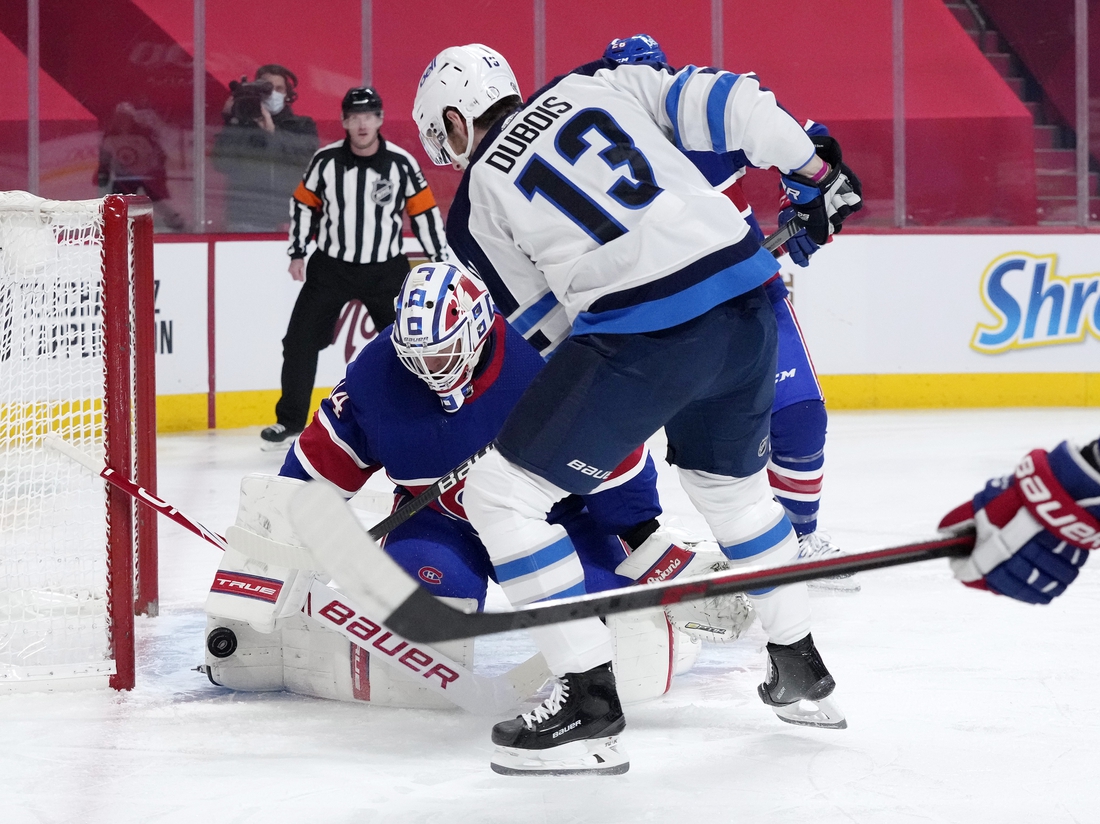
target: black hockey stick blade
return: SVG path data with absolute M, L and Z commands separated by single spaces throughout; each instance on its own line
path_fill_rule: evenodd
M 319 567 L 331 575 L 351 599 L 370 606 L 388 628 L 410 640 L 427 643 L 465 638 L 673 604 L 683 601 L 758 589 L 946 557 L 968 556 L 974 545 L 973 533 L 750 572 L 716 574 L 693 579 L 630 587 L 534 605 L 509 612 L 467 613 L 451 608 L 421 587 L 368 536 L 340 495 L 318 481 L 305 486 L 290 503 L 291 522 L 310 549 Z
M 804 228 L 802 224 L 796 216 L 782 226 L 774 233 L 765 238 L 761 245 L 766 250 L 773 253 L 796 234 Z
M 374 525 L 369 531 L 370 536 L 375 542 L 404 523 L 466 477 L 472 465 L 494 448 L 494 443 L 490 442 L 394 512 Z

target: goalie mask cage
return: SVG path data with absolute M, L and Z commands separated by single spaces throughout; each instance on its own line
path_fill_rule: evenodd
M 0 692 L 104 686 L 130 690 L 135 680 L 134 614 L 157 614 L 156 514 L 142 506 L 137 512 L 132 499 L 74 461 L 42 444 L 44 434 L 53 433 L 155 494 L 155 380 L 151 206 L 147 198 L 112 195 L 99 200 L 69 202 L 47 201 L 24 192 L 0 192 Z

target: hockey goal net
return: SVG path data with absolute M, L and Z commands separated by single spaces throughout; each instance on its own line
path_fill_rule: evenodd
M 156 523 L 154 513 L 137 511 L 131 499 L 67 456 L 46 446 L 44 436 L 52 433 L 155 494 L 155 391 L 153 337 L 152 213 L 147 197 L 109 196 L 100 200 L 69 202 L 47 201 L 24 192 L 0 192 L 0 692 L 27 689 L 51 690 L 103 685 L 125 690 L 135 685 L 134 613 L 157 613 Z

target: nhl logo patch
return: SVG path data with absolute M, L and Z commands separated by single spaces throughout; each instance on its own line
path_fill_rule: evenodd
M 374 183 L 371 194 L 371 198 L 374 203 L 380 205 L 392 201 L 394 194 L 394 184 L 389 180 L 379 180 Z

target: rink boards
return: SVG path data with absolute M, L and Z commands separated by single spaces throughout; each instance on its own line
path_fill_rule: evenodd
M 815 256 L 812 267 L 800 270 L 784 258 L 784 270 L 793 280 L 794 303 L 831 408 L 913 408 L 1000 406 L 1100 406 L 1100 272 L 1100 234 L 1047 234 L 852 235 L 839 237 Z M 157 242 L 155 249 L 157 348 L 158 429 L 165 431 L 269 424 L 278 394 L 282 336 L 300 285 L 288 276 L 285 240 L 229 239 L 213 236 Z M 334 345 L 320 353 L 317 399 L 339 380 L 347 363 L 374 333 L 373 323 L 359 305 L 346 306 L 337 327 Z

